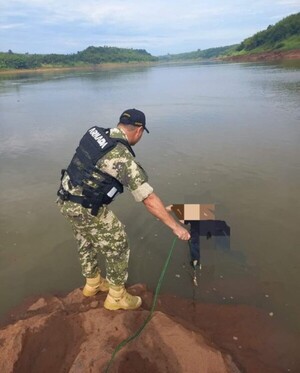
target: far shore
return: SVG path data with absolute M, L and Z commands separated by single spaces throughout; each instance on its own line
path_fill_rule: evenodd
M 95 71 L 110 70 L 116 68 L 116 69 L 120 68 L 129 67 L 143 67 L 154 66 L 158 62 L 126 62 L 122 63 L 116 62 L 109 62 L 111 63 L 106 63 L 94 65 L 79 66 L 67 67 L 43 67 L 31 69 L 14 69 L 0 70 L 0 75 L 12 74 L 35 73 L 55 72 L 72 71 Z
M 261 62 L 265 61 L 268 62 L 284 60 L 300 60 L 300 49 L 295 49 L 297 50 L 283 51 L 271 51 L 267 52 L 255 53 L 244 55 L 239 55 L 229 56 L 221 58 L 221 60 L 231 62 Z
M 70 71 L 101 71 L 131 67 L 147 67 L 166 64 L 192 63 L 201 62 L 268 62 L 286 60 L 300 60 L 300 48 L 295 50 L 285 51 L 273 51 L 243 55 L 226 56 L 208 59 L 188 60 L 152 61 L 154 62 L 113 62 L 94 65 L 90 65 L 69 67 L 44 67 L 32 69 L 14 69 L 0 70 L 0 75 L 6 75 L 15 74 L 13 75 L 28 73 L 48 73 Z

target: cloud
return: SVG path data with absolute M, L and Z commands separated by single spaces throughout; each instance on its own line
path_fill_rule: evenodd
M 254 1 L 246 6 L 238 6 L 244 2 L 241 0 L 236 1 L 232 0 L 226 2 L 217 0 L 212 5 L 207 1 L 197 3 L 193 0 L 165 1 L 151 0 L 153 1 L 125 0 L 87 0 L 66 0 L 62 1 L 58 0 L 15 0 L 5 1 L 1 0 L 3 8 L 2 12 L 8 12 L 13 9 L 17 10 L 17 14 L 30 17 L 33 11 L 39 14 L 39 18 L 41 22 L 52 23 L 63 22 L 71 22 L 90 23 L 96 25 L 105 23 L 121 24 L 129 26 L 146 27 L 159 24 L 167 24 L 173 28 L 176 25 L 179 29 L 182 23 L 204 21 L 209 18 L 225 16 L 229 14 L 238 14 L 242 12 L 250 12 L 253 7 L 260 9 L 255 5 L 259 1 Z
M 252 15 L 266 11 L 266 7 L 276 4 L 283 5 L 287 4 L 296 5 L 300 0 L 264 0 L 262 1 L 254 0 L 250 2 L 243 0 L 215 0 L 212 4 L 208 1 L 195 2 L 194 0 L 161 1 L 155 0 L 147 0 L 143 1 L 137 0 L 83 0 L 12 0 L 8 1 L 1 0 L 0 2 L 2 17 L 26 17 L 34 22 L 42 24 L 60 24 L 61 22 L 70 23 L 88 24 L 94 26 L 107 24 L 139 29 L 140 30 L 148 30 L 157 27 L 169 27 L 171 30 L 192 27 L 208 20 L 228 18 L 227 17 Z
M 186 0 L 81 0 L 0 0 L 0 27 L 2 31 L 0 37 L 2 48 L 11 49 L 22 46 L 27 51 L 48 53 L 53 52 L 68 53 L 72 52 L 72 46 L 85 47 L 89 45 L 109 45 L 144 48 L 153 53 L 179 52 L 218 45 L 218 40 L 222 45 L 240 42 L 244 38 L 251 35 L 247 34 L 250 29 L 255 33 L 273 23 L 276 16 L 282 14 L 282 18 L 299 9 L 300 0 L 229 0 L 204 0 L 200 1 Z M 42 37 L 48 42 L 43 42 Z
M 0 29 L 12 29 L 22 27 L 25 25 L 22 23 L 13 23 L 11 24 L 6 24 L 0 25 Z
M 300 0 L 279 0 L 277 1 L 280 5 L 284 5 L 291 6 L 300 7 Z

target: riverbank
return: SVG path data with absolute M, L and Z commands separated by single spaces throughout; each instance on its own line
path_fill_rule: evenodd
M 260 62 L 260 61 L 264 62 L 269 62 L 283 60 L 300 60 L 300 50 L 291 50 L 289 51 L 274 51 L 258 53 L 243 55 L 230 56 L 221 58 L 222 61 L 237 62 Z
M 28 73 L 49 73 L 60 72 L 83 71 L 101 71 L 131 67 L 145 67 L 152 66 L 158 63 L 154 62 L 129 62 L 127 63 L 106 63 L 94 65 L 79 66 L 73 67 L 47 67 L 31 69 L 14 69 L 0 70 L 0 75 L 14 75 Z
M 300 368 L 300 359 L 298 355 L 299 336 L 287 331 L 273 318 L 263 310 L 243 305 L 228 305 L 202 304 L 168 295 L 159 296 L 157 308 L 151 320 L 138 338 L 123 348 L 117 355 L 110 372 L 179 372 L 198 373 L 201 366 L 201 372 L 217 371 L 219 373 L 257 372 L 266 373 L 297 372 Z M 0 370 L 4 373 L 15 372 L 75 372 L 80 371 L 103 372 L 116 346 L 140 327 L 149 314 L 153 299 L 153 293 L 147 290 L 145 286 L 135 284 L 130 291 L 143 297 L 143 306 L 137 311 L 108 311 L 103 308 L 105 294 L 99 294 L 90 298 L 84 298 L 79 288 L 65 296 L 45 296 L 27 301 L 10 313 L 8 318 L 0 331 Z
M 275 51 L 259 53 L 244 55 L 240 55 L 208 59 L 198 60 L 163 61 L 153 62 L 146 62 L 110 63 L 72 67 L 47 67 L 32 69 L 20 69 L 0 70 L 0 75 L 15 75 L 27 73 L 50 73 L 61 72 L 84 71 L 102 71 L 132 67 L 147 67 L 161 65 L 175 65 L 185 63 L 208 62 L 257 62 L 262 61 L 269 62 L 283 60 L 300 60 L 300 50 L 292 50 L 290 51 Z

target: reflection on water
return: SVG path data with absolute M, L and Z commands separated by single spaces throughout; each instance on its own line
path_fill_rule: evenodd
M 184 242 L 178 242 L 163 288 L 163 292 L 171 292 L 209 302 L 226 303 L 244 303 L 263 307 L 280 319 L 300 328 L 299 271 L 300 256 L 298 235 L 300 175 L 299 171 L 300 67 L 297 63 L 288 62 L 279 64 L 198 64 L 147 67 L 95 72 L 29 74 L 5 77 L 0 75 L 0 141 L 1 169 L 0 252 L 1 314 L 26 296 L 46 292 L 68 291 L 82 284 L 75 244 L 70 228 L 60 215 L 54 202 L 61 168 L 67 165 L 80 138 L 89 126 L 96 124 L 106 127 L 115 126 L 122 111 L 132 106 L 145 111 L 150 132 L 135 148 L 138 159 L 148 172 L 151 184 L 167 205 L 173 203 L 194 203 L 217 204 L 220 208 L 218 219 L 226 221 L 231 229 L 230 250 L 221 250 L 214 238 L 200 237 L 203 269 L 199 275 L 197 290 L 193 287 L 188 245 Z M 129 282 L 143 282 L 154 288 L 173 238 L 172 233 L 148 214 L 142 204 L 136 204 L 129 193 L 124 193 L 111 207 L 126 225 L 132 249 Z

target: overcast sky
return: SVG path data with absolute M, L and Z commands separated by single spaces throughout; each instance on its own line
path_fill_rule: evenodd
M 96 46 L 112 46 L 145 49 L 153 55 L 161 55 L 169 53 L 178 53 L 239 43 L 245 38 L 275 23 L 284 17 L 300 11 L 300 0 L 0 0 L 0 51 L 7 51 L 37 53 L 75 53 L 91 45 Z

